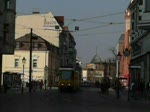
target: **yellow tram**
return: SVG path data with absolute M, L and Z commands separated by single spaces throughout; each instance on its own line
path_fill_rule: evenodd
M 60 91 L 64 90 L 68 90 L 75 91 L 79 90 L 80 86 L 80 75 L 78 71 L 77 71 L 73 68 L 60 68 L 59 71 L 60 72 L 59 79 L 59 89 Z

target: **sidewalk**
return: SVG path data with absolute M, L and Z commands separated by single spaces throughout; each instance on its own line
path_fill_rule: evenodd
M 150 104 L 150 100 L 142 98 L 137 98 L 139 99 L 135 100 L 131 97 L 130 96 L 128 101 L 128 90 L 127 89 L 120 91 L 120 96 L 118 100 L 117 98 L 116 91 L 114 89 L 110 88 L 109 90 L 109 94 L 104 94 L 103 97 L 114 102 L 123 103 L 124 102 L 137 103 L 143 103 Z
M 21 94 L 29 93 L 29 88 L 28 87 L 24 87 L 23 89 L 23 93 L 22 92 L 22 88 L 12 88 L 7 90 L 7 93 L 2 92 L 1 94 L 0 92 L 0 95 L 14 95 Z M 51 88 L 47 88 L 46 91 L 43 87 L 43 89 L 38 88 L 36 89 L 32 89 L 32 93 L 37 92 L 47 91 L 53 89 L 51 90 L 56 90 L 59 88 L 57 87 L 53 87 L 50 89 Z

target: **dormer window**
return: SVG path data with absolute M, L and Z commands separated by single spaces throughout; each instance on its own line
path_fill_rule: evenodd
M 39 44 L 38 43 L 34 43 L 33 46 L 34 49 L 38 49 L 39 48 Z

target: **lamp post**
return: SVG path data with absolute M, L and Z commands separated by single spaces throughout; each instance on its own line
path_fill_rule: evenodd
M 26 60 L 24 56 L 22 60 L 23 68 L 23 72 L 22 85 L 22 89 L 21 93 L 23 94 L 24 88 L 24 66 L 26 62 Z
M 117 81 L 117 99 L 119 99 L 120 93 L 119 89 L 120 89 L 119 74 L 120 76 L 120 65 L 121 55 L 119 51 L 118 54 L 116 56 L 118 64 L 118 68 Z

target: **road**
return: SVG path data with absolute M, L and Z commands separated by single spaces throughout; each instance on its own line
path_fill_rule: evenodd
M 117 100 L 113 97 L 107 97 L 107 95 L 102 95 L 100 94 L 98 89 L 96 88 L 83 88 L 78 92 L 73 93 L 69 92 L 64 92 L 60 93 L 57 89 L 51 90 L 44 90 L 36 92 L 20 94 L 1 94 L 0 97 L 0 112 L 150 112 L 150 105 L 149 103 L 131 102 L 119 100 Z

